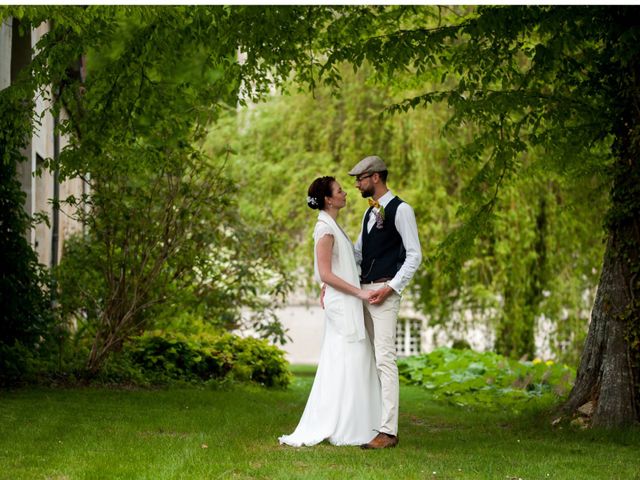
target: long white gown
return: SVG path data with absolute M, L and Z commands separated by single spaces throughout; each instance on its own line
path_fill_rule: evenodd
M 372 346 L 365 328 L 361 301 L 355 297 L 349 296 L 327 286 L 324 301 L 325 328 L 316 376 L 304 411 L 297 427 L 292 434 L 279 437 L 279 443 L 297 447 L 314 445 L 326 440 L 335 445 L 358 445 L 369 442 L 375 435 L 374 429 L 379 427 L 381 412 L 381 395 Z M 346 235 L 326 212 L 321 212 L 314 233 L 315 246 L 321 237 L 328 234 L 334 236 L 334 245 L 332 253 L 332 272 L 350 283 L 359 285 L 352 244 Z M 317 280 L 317 261 L 316 257 L 316 276 Z

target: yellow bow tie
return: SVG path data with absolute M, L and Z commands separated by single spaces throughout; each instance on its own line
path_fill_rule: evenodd
M 368 202 L 370 207 L 374 207 L 378 209 L 380 208 L 380 206 L 379 202 L 370 198 L 369 197 Z

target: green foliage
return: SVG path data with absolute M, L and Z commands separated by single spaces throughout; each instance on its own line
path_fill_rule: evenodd
M 458 275 L 436 253 L 449 234 L 461 224 L 456 214 L 466 200 L 464 185 L 474 177 L 475 166 L 451 153 L 461 149 L 474 129 L 462 130 L 459 135 L 440 135 L 449 110 L 443 105 L 433 105 L 430 109 L 411 110 L 402 115 L 379 117 L 385 106 L 415 90 L 411 74 L 398 74 L 392 83 L 374 84 L 372 68 L 365 65 L 355 74 L 346 66 L 339 68 L 342 79 L 340 91 L 317 86 L 313 96 L 301 93 L 274 97 L 268 102 L 223 117 L 208 137 L 207 148 L 212 152 L 228 146 L 237 153 L 230 158 L 229 171 L 240 187 L 237 194 L 240 211 L 249 218 L 269 218 L 290 247 L 286 254 L 293 268 L 311 270 L 312 247 L 311 236 L 315 214 L 307 208 L 304 200 L 309 183 L 317 176 L 334 174 L 348 193 L 348 207 L 340 213 L 340 222 L 355 241 L 366 204 L 346 173 L 361 157 L 376 152 L 390 165 L 389 187 L 414 207 L 425 260 L 410 285 L 413 302 L 433 323 L 462 330 L 482 321 L 502 332 L 501 352 L 518 358 L 525 354 L 533 355 L 533 336 L 537 319 L 543 315 L 553 323 L 556 333 L 549 339 L 554 352 L 564 361 L 576 363 L 584 338 L 603 249 L 599 233 L 604 213 L 592 208 L 593 197 L 606 204 L 606 191 L 593 192 L 592 178 L 575 184 L 552 171 L 529 167 L 526 174 L 503 187 L 490 223 L 482 227 L 467 253 L 473 258 L 462 263 Z M 545 160 L 542 151 L 531 152 L 530 163 Z M 470 323 L 463 314 L 466 309 L 475 312 Z
M 157 384 L 179 381 L 194 383 L 230 381 L 252 382 L 269 387 L 285 387 L 290 383 L 291 377 L 283 352 L 265 341 L 253 338 L 242 338 L 228 333 L 214 334 L 201 333 L 197 335 L 169 334 L 158 331 L 149 332 L 137 337 L 133 337 L 122 353 L 107 364 L 100 378 L 121 381 Z
M 20 151 L 26 147 L 27 135 L 31 127 L 31 110 L 33 103 L 20 88 L 8 87 L 0 91 L 0 282 L 0 385 L 17 381 L 22 376 L 29 375 L 35 354 L 45 349 L 45 341 L 51 331 L 54 322 L 49 291 L 50 278 L 27 240 L 32 224 L 24 210 L 25 195 L 16 176 L 16 165 L 24 160 Z
M 132 329 L 161 327 L 172 323 L 175 316 L 203 319 L 207 324 L 227 329 L 250 326 L 264 337 L 279 339 L 283 337 L 281 326 L 272 316 L 278 298 L 287 287 L 287 277 L 280 272 L 278 255 L 271 253 L 275 248 L 271 234 L 240 224 L 231 213 L 220 209 L 215 211 L 185 212 L 181 219 L 193 218 L 193 223 L 182 237 L 172 239 L 173 246 L 180 250 L 163 269 L 157 270 L 157 263 L 163 256 L 153 257 L 155 247 L 164 243 L 161 236 L 154 238 L 154 230 L 163 218 L 148 212 L 143 216 L 131 216 L 129 221 L 116 220 L 107 231 L 112 236 L 100 238 L 103 226 L 92 230 L 93 234 L 86 237 L 73 237 L 67 241 L 61 263 L 55 271 L 58 281 L 61 316 L 75 325 L 79 335 L 95 334 L 100 331 L 105 314 L 110 313 L 114 302 L 128 308 L 141 308 L 123 328 Z M 114 272 L 105 269 L 124 264 L 127 271 L 122 278 L 115 275 L 119 288 L 113 288 Z M 241 307 L 253 310 L 253 317 L 241 318 Z M 107 221 L 105 213 L 94 225 Z M 120 232 L 120 244 L 113 232 Z M 116 248 L 109 250 L 104 247 L 115 244 Z M 146 266 L 152 258 L 156 265 Z M 217 223 L 224 223 L 224 229 Z
M 83 296 L 87 293 L 98 294 L 84 303 L 92 308 L 99 306 L 95 341 L 89 368 L 96 368 L 104 357 L 136 329 L 146 326 L 153 317 L 152 307 L 165 303 L 177 305 L 190 302 L 197 308 L 198 299 L 206 298 L 214 285 L 220 289 L 226 285 L 225 272 L 266 263 L 258 250 L 251 256 L 241 256 L 242 249 L 234 247 L 252 239 L 251 235 L 241 236 L 246 229 L 234 212 L 231 195 L 233 188 L 219 172 L 219 167 L 187 146 L 170 152 L 168 147 L 161 149 L 132 146 L 122 148 L 121 152 L 110 152 L 121 173 L 114 173 L 112 164 L 91 168 L 92 195 L 86 201 L 91 209 L 85 220 L 89 227 L 89 237 L 82 240 L 83 244 L 69 253 L 77 253 L 81 259 L 70 258 L 70 269 L 74 271 L 74 263 L 82 265 L 82 257 L 91 257 L 85 266 L 95 269 L 82 275 L 100 277 L 98 284 L 90 286 L 67 282 L 71 296 Z M 216 305 L 219 312 L 236 310 L 250 301 L 234 303 L 218 294 Z M 245 280 L 258 289 L 256 278 L 247 274 Z M 268 265 L 277 268 L 277 259 Z
M 271 194 L 277 199 L 269 205 L 246 205 L 247 210 L 274 218 L 288 237 L 306 240 L 311 223 L 304 214 L 304 190 L 313 176 L 345 171 L 363 155 L 379 152 L 391 165 L 390 185 L 415 207 L 427 262 L 414 279 L 418 307 L 436 323 L 464 323 L 460 314 L 471 308 L 482 321 L 490 321 L 498 333 L 497 349 L 514 357 L 532 353 L 536 322 L 542 317 L 554 323 L 553 350 L 564 360 L 576 363 L 584 338 L 604 250 L 602 227 L 615 210 L 627 219 L 635 217 L 633 188 L 616 188 L 610 197 L 614 137 L 624 131 L 618 112 L 632 103 L 634 75 L 627 74 L 638 35 L 634 8 L 533 6 L 513 7 L 352 6 L 327 8 L 334 12 L 313 45 L 326 54 L 313 87 L 314 98 L 277 99 L 275 106 L 253 109 L 230 121 L 231 130 L 215 133 L 215 142 L 228 143 L 239 153 L 237 172 L 249 199 Z M 341 220 L 355 237 L 360 218 L 358 209 Z M 623 178 L 632 183 L 628 160 L 622 160 Z M 310 258 L 308 239 L 298 254 L 300 258 Z M 624 197 L 625 206 L 613 206 L 611 200 Z M 292 176 L 293 181 L 283 188 L 282 175 Z M 380 112 L 404 114 L 380 119 Z M 321 83 L 332 87 L 331 94 L 320 87 Z
M 86 8 L 47 7 L 2 9 L 2 15 L 14 14 L 27 27 L 50 17 L 55 29 L 40 42 L 30 73 L 32 90 L 46 95 L 45 85 L 55 85 L 70 117 L 62 129 L 72 135 L 71 147 L 61 157 L 62 176 L 92 175 L 95 206 L 91 213 L 104 216 L 94 226 L 94 239 L 106 245 L 101 254 L 115 259 L 110 275 L 137 264 L 128 261 L 129 239 L 146 230 L 137 212 L 162 211 L 152 194 L 156 186 L 164 200 L 176 176 L 185 181 L 184 163 L 202 161 L 200 146 L 206 124 L 225 110 L 233 111 L 209 137 L 213 159 L 223 159 L 231 149 L 241 152 L 230 169 L 240 188 L 238 209 L 224 210 L 260 225 L 252 241 L 266 232 L 279 232 L 289 244 L 307 239 L 299 253 L 310 259 L 309 223 L 303 200 L 308 183 L 317 175 L 346 170 L 363 155 L 378 152 L 392 166 L 391 186 L 416 208 L 427 261 L 414 283 L 418 307 L 435 322 L 445 323 L 471 307 L 499 330 L 498 349 L 513 356 L 531 352 L 534 322 L 543 315 L 556 324 L 556 348 L 565 358 L 576 357 L 575 346 L 580 345 L 602 248 L 600 229 L 607 210 L 607 234 L 624 224 L 637 229 L 637 153 L 636 116 L 630 107 L 637 96 L 635 68 L 639 32 L 633 7 L 447 7 L 417 6 L 147 8 L 90 6 Z M 284 86 L 292 71 L 313 90 L 317 102 L 281 103 L 272 110 L 255 109 L 235 117 L 235 106 L 266 97 L 272 86 Z M 227 254 L 252 251 L 251 245 L 236 250 L 242 227 L 222 228 L 232 239 L 219 250 Z M 141 296 L 143 307 L 115 314 L 120 319 L 149 313 L 160 299 Z M 83 86 L 73 68 L 79 54 L 88 52 L 88 76 Z M 627 280 L 637 279 L 636 239 L 626 246 L 632 268 Z M 356 236 L 361 210 L 355 208 L 343 221 Z M 108 288 L 125 296 L 139 292 L 116 280 Z M 167 275 L 184 270 L 167 259 L 160 262 Z M 268 241 L 267 266 L 282 242 Z M 637 316 L 631 315 L 630 337 L 637 337 Z M 404 116 L 379 117 L 380 112 L 406 112 Z M 242 280 L 253 268 L 245 266 L 235 278 Z M 105 345 L 121 345 L 122 335 Z M 138 281 L 143 291 L 154 282 Z M 156 239 L 146 245 L 170 245 Z M 142 208 L 133 199 L 148 199 Z M 144 183 L 150 173 L 157 182 Z M 442 125 L 446 140 L 437 137 Z M 332 92 L 321 85 L 343 88 Z M 247 56 L 239 62 L 238 50 Z M 613 184 L 609 200 L 605 192 Z
M 46 332 L 53 320 L 48 292 L 49 279 L 46 271 L 38 262 L 37 256 L 26 239 L 31 227 L 30 221 L 23 209 L 25 195 L 21 190 L 20 184 L 15 178 L 15 164 L 1 162 L 0 167 L 0 235 L 0 302 L 2 309 L 0 316 L 0 342 L 10 345 L 16 340 L 30 345 L 37 343 L 40 336 Z
M 47 159 L 47 167 L 58 169 L 61 179 L 80 177 L 89 185 L 90 195 L 62 199 L 86 226 L 90 236 L 72 245 L 69 251 L 78 256 L 61 265 L 64 299 L 72 302 L 61 309 L 70 316 L 93 321 L 91 329 L 95 336 L 87 366 L 92 372 L 133 333 L 148 326 L 158 317 L 159 304 L 168 304 L 174 309 L 190 309 L 233 328 L 238 325 L 242 306 L 258 311 L 250 323 L 261 335 L 284 341 L 284 332 L 268 310 L 288 288 L 278 252 L 279 245 L 264 220 L 253 226 L 238 215 L 233 199 L 235 189 L 223 172 L 230 152 L 222 150 L 205 157 L 199 145 L 206 127 L 224 110 L 239 103 L 264 96 L 271 84 L 289 76 L 292 64 L 297 64 L 303 41 L 291 37 L 289 28 L 308 24 L 303 8 L 285 8 L 272 12 L 264 8 L 91 6 L 87 7 L 28 7 L 2 8 L 2 17 L 13 16 L 23 28 L 34 28 L 47 18 L 51 29 L 40 40 L 32 61 L 17 84 L 26 95 L 40 94 L 52 100 L 52 113 L 65 109 L 59 130 L 70 140 L 58 159 Z M 78 275 L 98 282 L 84 285 L 70 281 L 86 259 L 89 270 Z M 288 27 L 275 37 L 271 28 L 286 17 Z M 275 51 L 265 43 L 265 37 L 281 46 Z M 247 55 L 244 64 L 238 61 L 239 48 Z M 81 56 L 87 69 L 79 68 Z
M 450 112 L 445 128 L 447 133 L 461 136 L 470 133 L 465 146 L 453 154 L 473 176 L 467 180 L 455 228 L 439 246 L 438 257 L 453 275 L 461 274 L 466 262 L 474 258 L 475 248 L 502 212 L 508 188 L 540 172 L 558 175 L 567 191 L 585 189 L 577 199 L 594 208 L 609 238 L 625 238 L 621 253 L 631 268 L 619 288 L 639 289 L 634 272 L 639 270 L 637 251 L 640 210 L 637 199 L 639 116 L 633 106 L 639 90 L 637 78 L 640 31 L 636 6 L 483 6 L 476 8 L 405 7 L 396 6 L 369 10 L 366 14 L 369 35 L 362 35 L 354 16 L 361 13 L 356 9 L 346 9 L 332 27 L 335 45 L 322 69 L 326 82 L 334 86 L 341 78 L 340 64 L 347 61 L 357 68 L 372 66 L 381 82 L 393 82 L 405 72 L 411 72 L 422 91 L 390 106 L 388 112 L 404 112 L 445 102 Z M 514 318 L 532 316 L 508 301 L 518 286 L 505 297 L 505 306 Z M 539 299 L 539 284 L 545 275 L 538 275 L 522 298 Z M 524 322 L 523 328 L 506 328 L 504 338 L 518 339 L 531 327 Z M 637 308 L 632 308 L 631 330 L 639 331 Z M 526 341 L 504 346 L 506 352 L 519 351 Z M 555 279 L 548 266 L 539 268 Z M 536 301 L 525 310 L 536 311 Z M 442 78 L 433 83 L 434 73 Z M 605 201 L 603 191 L 611 190 Z
M 608 203 L 605 196 L 609 183 L 608 166 L 611 161 L 609 125 L 599 120 L 608 100 L 595 85 L 604 80 L 597 55 L 607 56 L 587 37 L 600 35 L 593 24 L 612 13 L 605 9 L 550 7 L 483 7 L 476 9 L 455 8 L 447 10 L 424 7 L 419 14 L 412 8 L 392 7 L 370 19 L 382 30 L 378 34 L 338 46 L 327 64 L 349 61 L 368 69 L 371 64 L 384 82 L 394 82 L 406 70 L 416 75 L 415 83 L 422 92 L 390 107 L 389 111 L 406 111 L 420 107 L 437 110 L 439 101 L 447 104 L 449 114 L 445 129 L 447 135 L 465 138 L 465 146 L 453 149 L 450 158 L 470 175 L 463 177 L 462 201 L 445 239 L 439 243 L 437 260 L 447 274 L 469 276 L 468 262 L 483 265 L 477 255 L 501 253 L 492 237 L 496 222 L 509 219 L 509 228 L 494 238 L 499 240 L 508 235 L 510 259 L 523 259 L 514 269 L 497 272 L 506 318 L 524 322 L 519 331 L 531 329 L 531 319 L 549 307 L 539 305 L 553 303 L 559 312 L 562 301 L 540 300 L 540 287 L 562 300 L 562 282 L 556 282 L 578 251 L 594 252 L 587 262 L 593 266 L 602 256 L 601 241 L 588 231 L 599 231 Z M 548 233 L 535 242 L 562 261 L 557 264 L 549 257 L 540 264 L 542 250 L 534 245 L 537 206 L 542 202 L 565 217 L 561 221 L 547 224 Z M 594 285 L 594 274 L 587 273 L 585 281 L 571 282 L 573 307 L 570 318 L 585 308 L 578 303 L 586 285 Z M 526 338 L 518 341 L 519 334 L 510 337 L 514 345 L 504 345 L 504 353 L 529 351 Z M 584 232 L 594 240 L 589 244 L 571 246 L 586 224 L 592 226 Z M 559 240 L 551 237 L 564 230 L 567 224 L 573 232 Z M 592 194 L 566 198 L 565 193 L 580 193 L 584 187 Z M 589 211 L 594 194 L 603 208 Z M 341 35 L 355 37 L 347 20 Z M 401 26 L 386 20 L 393 15 L 405 22 Z M 560 246 L 564 251 L 551 251 L 549 243 Z M 524 242 L 513 242 L 518 234 Z M 578 217 L 566 224 L 568 216 Z M 523 204 L 514 210 L 514 201 Z
M 39 370 L 36 356 L 31 348 L 27 348 L 18 341 L 14 341 L 13 344 L 9 344 L 5 341 L 0 342 L 0 387 L 4 387 L 16 385 L 24 382 L 30 380 L 35 372 Z
M 516 361 L 491 352 L 480 353 L 470 350 L 460 350 L 445 348 L 439 348 L 428 354 L 401 359 L 398 364 L 401 379 L 410 384 L 421 385 L 427 390 L 432 398 L 444 400 L 456 405 L 487 409 L 505 409 L 520 410 L 533 406 L 554 404 L 568 393 L 575 377 L 575 370 L 565 365 L 557 364 L 551 361 L 543 362 L 537 358 L 533 362 L 523 361 Z
M 101 260 L 97 248 L 93 248 L 88 238 L 84 238 L 80 235 L 73 235 L 65 241 L 61 263 L 52 271 L 57 281 L 59 308 L 59 316 L 70 321 L 82 322 L 77 327 L 82 330 L 93 323 L 95 329 L 95 323 L 99 317 L 105 301 L 107 290 L 104 278 L 101 274 Z

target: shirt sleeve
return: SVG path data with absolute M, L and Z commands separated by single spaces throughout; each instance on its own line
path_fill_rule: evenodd
M 363 233 L 361 229 L 356 241 L 354 245 L 354 252 L 356 263 L 357 266 L 360 267 L 362 262 L 362 237 Z M 364 220 L 364 216 L 365 214 L 366 216 L 366 210 L 361 223 L 361 227 L 363 224 Z
M 422 260 L 421 248 L 418 235 L 418 230 L 414 212 L 411 206 L 404 202 L 398 206 L 395 219 L 395 226 L 401 237 L 406 253 L 405 261 L 395 276 L 387 285 L 400 294 L 412 278 L 417 270 Z

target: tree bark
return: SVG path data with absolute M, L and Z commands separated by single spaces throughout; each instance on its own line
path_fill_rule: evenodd
M 623 128 L 619 129 L 614 148 L 615 159 L 613 184 L 610 197 L 612 201 L 607 222 L 608 235 L 602 270 L 592 313 L 590 325 L 574 387 L 564 408 L 571 413 L 588 401 L 594 401 L 596 406 L 591 425 L 608 428 L 625 426 L 637 423 L 640 409 L 637 385 L 640 374 L 640 250 L 640 166 L 637 153 L 636 136 L 628 126 L 636 116 L 628 109 L 622 117 Z
M 612 133 L 615 139 L 611 148 L 615 161 L 612 170 L 611 204 L 606 224 L 608 236 L 602 271 L 595 300 L 589 331 L 574 387 L 564 408 L 571 412 L 587 401 L 597 402 L 591 425 L 610 428 L 638 423 L 640 411 L 638 380 L 640 376 L 640 53 L 609 57 L 613 61 L 602 71 L 608 90 L 607 95 L 611 100 Z M 640 29 L 637 15 L 631 15 L 628 9 L 611 10 L 609 34 L 604 47 L 611 52 L 626 51 L 622 32 Z
M 592 420 L 592 426 L 611 427 L 626 426 L 637 422 L 639 410 L 637 384 L 640 368 L 639 340 L 640 334 L 640 203 L 640 165 L 638 158 L 640 152 L 639 137 L 640 125 L 637 82 L 640 77 L 640 59 L 636 58 L 615 76 L 625 83 L 615 86 L 619 93 L 616 104 L 617 118 L 614 124 L 615 140 L 613 146 L 615 161 L 613 168 L 613 181 L 610 195 L 611 203 L 606 224 L 608 235 L 602 270 L 591 318 L 591 322 L 575 384 L 565 408 L 572 412 L 587 401 L 595 401 L 596 407 Z
M 625 276 L 626 265 L 620 255 L 616 254 L 616 239 L 611 235 L 608 241 L 601 275 L 592 314 L 590 327 L 583 352 L 574 387 L 565 406 L 565 411 L 572 412 L 589 401 L 595 401 L 597 406 L 592 419 L 592 426 L 615 427 L 628 425 L 637 421 L 637 402 L 632 361 L 633 356 L 627 341 L 628 324 L 629 320 L 625 313 L 631 304 L 630 292 Z

